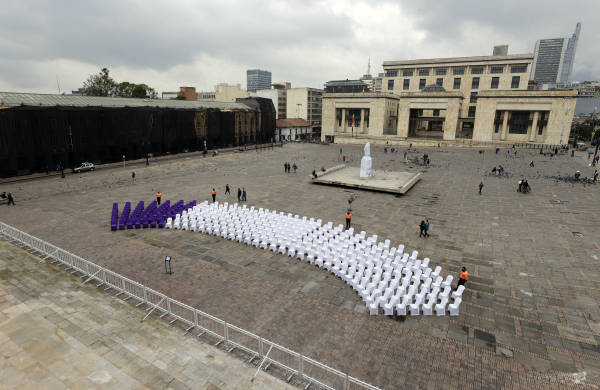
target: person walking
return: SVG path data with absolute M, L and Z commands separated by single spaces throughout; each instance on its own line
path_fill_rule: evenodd
M 296 173 L 297 167 L 295 163 L 294 162 L 293 168 L 293 172 Z
M 47 176 L 49 173 L 49 167 L 47 166 L 45 167 L 46 171 Z
M 241 195 L 242 193 L 240 188 L 238 188 L 238 195 L 237 193 L 238 197 L 238 201 L 241 202 Z
M 135 176 L 135 172 L 132 172 L 132 177 L 134 183 L 136 181 Z
M 211 192 L 213 200 L 214 203 L 216 200 L 216 195 L 217 193 L 215 189 L 213 188 Z
M 160 205 L 161 203 L 161 199 L 162 195 L 160 191 L 159 190 L 156 194 L 157 201 L 157 205 Z
M 508 151 L 507 154 L 507 158 L 510 157 L 510 151 Z
M 340 148 L 340 154 L 342 154 L 342 148 Z
M 246 192 L 245 188 L 243 188 L 242 193 L 242 201 L 246 201 L 247 200 L 246 197 Z
M 428 157 L 426 161 L 427 167 L 430 167 L 430 160 Z
M 349 229 L 351 224 L 352 214 L 351 216 L 351 211 L 348 211 L 346 215 L 346 229 Z
M 430 229 L 430 224 L 427 218 L 425 225 L 425 231 L 424 229 L 425 234 L 425 237 L 430 237 L 430 235 L 428 233 L 429 227 Z
M 426 221 L 422 220 L 419 226 L 420 230 L 420 234 L 419 236 L 420 238 L 423 234 L 424 235 L 425 226 L 425 222 Z
M 462 271 L 459 276 L 459 278 L 456 289 L 457 290 L 459 286 L 464 285 L 468 280 L 468 274 L 465 267 L 462 267 Z
M 226 184 L 226 189 L 225 194 L 226 196 L 229 192 L 229 195 L 231 195 L 230 189 L 228 184 Z
M 349 205 L 348 210 L 348 211 L 352 211 L 352 205 L 354 201 L 356 198 L 352 196 L 350 196 L 350 198 L 348 200 Z
M 593 175 L 593 180 L 594 182 L 597 181 L 598 176 L 598 172 L 596 169 Z
M 14 197 L 11 195 L 13 194 L 9 192 L 8 197 L 8 204 L 6 205 L 10 205 L 12 201 L 13 206 L 14 204 L 15 206 Z
M 287 172 L 288 165 L 287 162 L 285 163 L 284 164 L 284 172 L 288 173 Z
M 483 182 L 480 182 L 479 187 L 479 195 L 482 195 L 482 189 L 484 186 Z

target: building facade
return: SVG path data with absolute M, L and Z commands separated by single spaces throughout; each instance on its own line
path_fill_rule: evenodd
M 384 74 L 383 73 L 379 73 L 378 76 L 374 77 L 376 76 L 373 77 L 372 92 L 383 92 L 383 78 Z
M 291 87 L 291 83 L 287 82 L 274 82 L 273 85 L 273 89 L 276 89 L 278 92 L 278 104 L 276 107 L 278 111 L 278 119 L 287 119 L 287 92 Z
M 193 101 L 197 100 L 196 93 L 196 88 L 194 87 L 180 87 L 180 91 L 177 95 L 182 95 L 186 97 L 186 100 Z
M 0 176 L 4 177 L 45 171 L 45 166 L 52 167 L 60 164 L 66 167 L 71 167 L 83 162 L 104 163 L 122 161 L 124 155 L 128 159 L 143 158 L 147 153 L 166 154 L 196 151 L 221 147 L 269 141 L 275 136 L 275 108 L 270 100 L 261 98 L 245 99 L 236 103 L 221 103 L 169 100 L 161 100 L 10 93 L 0 93 Z
M 533 64 L 531 74 L 533 79 L 539 84 L 545 84 L 563 82 L 570 82 L 573 65 L 579 36 L 581 28 L 581 22 L 578 22 L 576 28 L 575 33 L 569 38 L 542 39 L 537 41 L 535 47 Z
M 271 88 L 271 72 L 263 70 L 257 69 L 253 69 L 251 70 L 247 70 L 247 91 L 251 91 L 262 90 Z
M 522 55 L 490 56 L 448 58 L 400 61 L 386 61 L 383 65 L 384 70 L 383 87 L 384 91 L 399 95 L 405 93 L 422 91 L 426 86 L 435 84 L 441 87 L 446 91 L 459 92 L 467 98 L 461 105 L 459 116 L 462 120 L 460 125 L 467 131 L 472 130 L 473 126 L 478 94 L 484 90 L 527 90 L 533 55 L 529 54 Z
M 276 123 L 275 141 L 292 141 L 300 139 L 304 139 L 308 138 L 312 136 L 312 128 L 310 124 L 306 121 L 302 119 L 280 119 Z
M 541 85 L 538 89 L 543 90 L 565 90 L 578 91 L 578 98 L 596 98 L 600 97 L 600 84 L 596 81 L 586 81 L 582 82 L 571 82 L 557 83 L 545 84 Z
M 285 91 L 287 92 L 286 100 L 286 118 L 288 119 L 297 118 L 306 120 L 312 126 L 312 131 L 316 134 L 320 134 L 322 123 L 322 102 L 323 90 L 314 88 L 291 88 Z
M 321 140 L 341 143 L 388 142 L 413 140 L 452 140 L 459 138 L 477 141 L 502 141 L 514 143 L 540 143 L 554 145 L 567 143 L 577 97 L 576 91 L 481 90 L 471 117 L 463 119 L 461 108 L 469 98 L 459 91 L 445 91 L 440 85 L 434 84 L 420 91 L 394 93 L 325 94 L 323 98 L 323 126 Z M 472 121 L 473 126 L 467 129 L 461 125 L 466 120 Z
M 278 108 L 280 95 L 281 92 L 275 89 L 267 89 L 265 90 L 258 90 L 253 92 L 249 92 L 249 96 L 252 97 L 260 97 L 264 98 L 269 99 L 273 102 L 274 107 Z M 276 110 L 276 119 L 279 119 L 279 110 Z
M 245 98 L 250 96 L 248 92 L 242 89 L 241 88 L 241 84 L 237 84 L 233 85 L 225 83 L 220 83 L 215 86 L 215 90 L 210 92 L 200 92 L 196 93 L 196 100 L 206 101 L 221 102 L 235 102 L 239 98 Z

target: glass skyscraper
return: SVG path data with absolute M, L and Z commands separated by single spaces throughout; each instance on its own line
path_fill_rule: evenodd
M 267 89 L 271 89 L 271 72 L 263 70 L 257 69 L 247 70 L 247 91 L 254 91 Z
M 576 27 L 575 33 L 569 38 L 542 39 L 536 42 L 534 57 L 531 73 L 533 79 L 539 84 L 545 84 L 561 82 L 570 82 L 577 43 L 581 28 L 581 22 L 579 22 Z

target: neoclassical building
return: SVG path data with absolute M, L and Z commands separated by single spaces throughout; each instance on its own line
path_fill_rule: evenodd
M 322 139 L 341 143 L 352 142 L 351 137 L 385 142 L 404 141 L 411 139 L 442 140 L 504 141 L 515 143 L 529 142 L 555 145 L 567 142 L 577 94 L 572 91 L 527 91 L 532 55 L 506 56 L 468 57 L 444 59 L 384 62 L 385 75 L 383 84 L 387 91 L 380 93 L 329 94 L 323 95 L 323 124 Z

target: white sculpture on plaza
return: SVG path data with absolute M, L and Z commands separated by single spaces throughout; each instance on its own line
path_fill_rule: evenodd
M 372 173 L 371 171 L 372 169 L 372 160 L 370 156 L 370 143 L 366 143 L 364 150 L 365 154 L 361 160 L 360 174 L 360 178 L 370 178 Z

